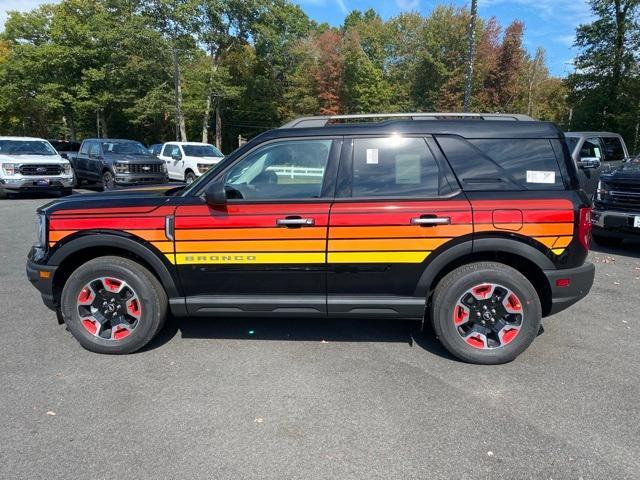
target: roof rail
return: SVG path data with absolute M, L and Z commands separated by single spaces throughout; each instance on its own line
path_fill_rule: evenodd
M 534 119 L 526 115 L 520 114 L 484 113 L 392 113 L 370 114 L 359 114 L 339 115 L 321 116 L 301 117 L 284 124 L 281 128 L 306 128 L 323 127 L 332 121 L 341 120 L 391 119 L 429 120 L 450 119 L 468 119 L 491 120 L 534 121 Z

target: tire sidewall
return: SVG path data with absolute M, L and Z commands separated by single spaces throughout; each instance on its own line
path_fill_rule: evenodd
M 506 363 L 513 360 L 525 350 L 535 339 L 539 331 L 541 316 L 541 307 L 537 292 L 527 279 L 518 272 L 510 268 L 497 270 L 482 268 L 468 273 L 459 275 L 447 282 L 446 289 L 437 293 L 434 299 L 434 309 L 433 313 L 434 327 L 441 341 L 450 352 L 462 360 L 474 363 L 491 364 Z M 517 336 L 509 344 L 493 349 L 483 350 L 470 346 L 458 332 L 453 319 L 455 305 L 465 292 L 476 286 L 485 283 L 493 283 L 501 285 L 511 290 L 520 300 L 523 310 L 523 323 Z
M 102 184 L 103 190 L 108 191 L 114 190 L 115 188 L 115 178 L 111 172 L 109 171 L 105 171 L 102 175 Z M 111 180 L 110 184 L 105 180 L 108 178 L 112 179 Z
M 62 293 L 61 303 L 65 322 L 69 330 L 82 346 L 92 351 L 103 353 L 130 353 L 136 351 L 150 341 L 157 331 L 161 320 L 160 303 L 155 291 L 143 275 L 123 265 L 118 264 L 99 266 L 91 268 L 89 263 L 75 271 L 66 283 Z M 136 293 L 140 301 L 142 309 L 142 315 L 137 326 L 126 338 L 117 341 L 102 339 L 91 334 L 82 324 L 77 308 L 77 298 L 82 288 L 89 282 L 97 278 L 110 276 L 118 278 L 129 284 Z

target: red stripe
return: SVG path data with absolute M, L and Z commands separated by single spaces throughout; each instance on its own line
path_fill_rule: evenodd
M 230 215 L 200 216 L 175 217 L 175 229 L 181 229 L 220 228 L 265 227 L 277 227 L 276 221 L 287 216 L 286 214 L 270 215 L 240 215 L 242 216 Z M 302 214 L 308 216 L 304 218 L 313 218 L 315 222 L 314 226 L 326 226 L 328 223 L 328 215 L 326 214 Z
M 422 212 L 413 212 L 381 213 L 341 214 L 331 213 L 331 226 L 363 226 L 386 225 L 390 226 L 395 225 L 411 225 L 411 219 L 420 217 L 423 214 L 435 214 L 440 217 L 449 217 L 451 220 L 451 224 L 470 224 L 472 220 L 470 211 L 465 212 L 447 211 L 441 211 L 435 212 L 432 210 L 426 210 Z
M 348 213 L 354 214 L 367 213 L 396 213 L 409 212 L 425 214 L 432 213 L 438 213 L 441 211 L 466 211 L 470 210 L 470 205 L 467 201 L 453 200 L 442 200 L 444 201 L 402 202 L 396 201 L 374 202 L 335 202 L 331 208 L 331 214 Z
M 164 228 L 165 219 L 162 217 L 138 217 L 136 218 L 94 218 L 72 219 L 57 219 L 53 218 L 50 223 L 50 230 L 74 230 L 97 229 L 157 229 Z
M 574 221 L 574 215 L 573 210 L 524 210 L 522 212 L 522 221 L 525 223 L 569 223 Z M 475 223 L 489 224 L 492 223 L 511 223 L 511 221 L 495 220 L 494 211 L 474 211 L 473 216 Z M 519 216 L 517 214 L 517 220 L 515 215 L 513 222 L 520 223 Z M 501 215 L 508 210 L 500 210 Z
M 132 215 L 139 214 L 144 214 L 153 212 L 158 215 L 164 215 L 171 214 L 175 207 L 142 206 L 143 207 L 129 207 L 97 208 L 78 209 L 64 210 L 60 210 L 53 212 L 52 216 L 83 215 L 103 215 L 107 216 L 114 215 L 124 215 L 128 214 Z

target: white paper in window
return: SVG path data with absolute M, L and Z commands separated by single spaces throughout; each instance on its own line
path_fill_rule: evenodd
M 377 164 L 379 163 L 378 158 L 379 149 L 366 149 L 366 163 L 369 164 Z
M 526 183 L 547 184 L 555 184 L 555 171 L 537 171 L 527 170 L 526 175 Z

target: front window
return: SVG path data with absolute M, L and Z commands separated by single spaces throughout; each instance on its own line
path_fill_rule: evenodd
M 238 162 L 227 174 L 225 183 L 229 198 L 236 199 L 311 199 L 320 198 L 332 140 L 297 140 L 273 143 L 257 149 Z
M 186 156 L 203 157 L 223 157 L 222 153 L 212 145 L 182 145 L 183 149 Z
M 600 142 L 598 138 L 592 138 L 585 140 L 581 148 L 580 153 L 580 159 L 591 159 L 595 158 L 599 160 L 602 159 L 602 150 Z
M 103 151 L 106 153 L 120 154 L 139 155 L 148 155 L 148 151 L 141 143 L 137 142 L 120 142 L 115 141 L 111 142 L 103 142 L 102 145 Z
M 626 156 L 622 142 L 620 138 L 616 137 L 603 137 L 602 140 L 603 141 L 606 153 L 606 159 L 610 161 L 619 161 L 624 160 Z
M 44 155 L 49 156 L 58 155 L 55 150 L 48 142 L 36 140 L 0 140 L 0 154 L 11 155 Z

